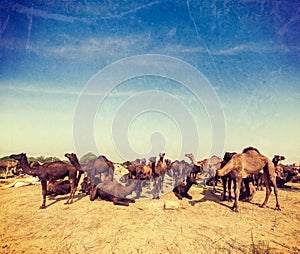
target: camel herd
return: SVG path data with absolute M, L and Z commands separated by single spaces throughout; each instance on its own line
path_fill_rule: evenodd
M 238 203 L 241 196 L 241 190 L 245 189 L 244 193 L 247 200 L 251 200 L 254 194 L 253 185 L 260 189 L 264 184 L 266 191 L 266 195 L 261 207 L 265 207 L 268 202 L 271 191 L 271 187 L 273 187 L 276 200 L 275 210 L 281 210 L 278 198 L 278 186 L 282 187 L 284 183 L 299 173 L 299 172 L 277 162 L 285 159 L 283 156 L 275 155 L 272 161 L 267 157 L 261 154 L 256 148 L 250 147 L 244 149 L 241 153 L 234 153 L 226 152 L 223 159 L 215 156 L 198 162 L 192 154 L 186 154 L 186 157 L 190 159 L 191 163 L 181 160 L 172 161 L 165 158 L 165 153 L 160 153 L 158 157 L 150 157 L 148 162 L 144 159 L 137 159 L 134 161 L 127 161 L 122 164 L 127 170 L 127 173 L 122 176 L 118 182 L 115 178 L 115 164 L 102 155 L 96 158 L 90 160 L 84 164 L 80 164 L 76 154 L 72 153 L 66 153 L 65 156 L 70 163 L 60 161 L 30 164 L 25 153 L 11 155 L 10 158 L 14 160 L 13 162 L 18 164 L 25 174 L 38 177 L 41 183 L 43 200 L 40 209 L 46 208 L 46 195 L 63 195 L 69 193 L 71 194 L 65 204 L 71 204 L 78 186 L 80 182 L 82 174 L 86 175 L 81 183 L 81 191 L 89 195 L 91 201 L 98 199 L 110 201 L 117 205 L 123 205 L 127 206 L 141 196 L 144 187 L 152 194 L 153 199 L 158 199 L 160 194 L 164 192 L 164 179 L 167 174 L 172 180 L 172 188 L 173 192 L 178 199 L 192 199 L 188 192 L 193 184 L 207 184 L 210 180 L 213 184 L 214 190 L 219 177 L 223 184 L 223 189 L 222 200 L 232 201 L 231 187 L 233 182 L 234 188 L 234 202 L 232 210 L 238 212 Z M 134 192 L 136 193 L 136 197 L 130 199 L 126 197 Z M 228 197 L 225 195 L 228 191 Z M 64 179 L 68 176 L 68 180 Z

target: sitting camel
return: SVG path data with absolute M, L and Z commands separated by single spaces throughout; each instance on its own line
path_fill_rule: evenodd
M 87 194 L 85 195 L 90 195 L 90 191 L 91 191 L 93 187 L 93 183 L 92 182 L 88 176 L 86 176 L 85 178 L 84 176 L 83 182 L 82 180 L 80 192 L 83 193 Z
M 196 179 L 190 176 L 187 176 L 186 182 L 187 182 L 186 184 L 182 183 L 184 182 L 176 183 L 176 185 L 173 189 L 174 194 L 175 194 L 178 199 L 182 200 L 184 197 L 188 199 L 192 199 L 192 196 L 189 195 L 188 192 L 192 185 L 197 183 Z
M 217 171 L 218 176 L 223 176 L 231 172 L 231 175 L 236 182 L 235 197 L 235 201 L 232 210 L 238 212 L 238 201 L 240 194 L 240 189 L 243 179 L 252 174 L 256 174 L 263 168 L 266 187 L 266 196 L 264 201 L 261 207 L 265 207 L 268 201 L 271 192 L 271 188 L 270 184 L 274 185 L 274 190 L 276 201 L 276 208 L 274 209 L 280 210 L 280 206 L 278 200 L 278 189 L 276 183 L 276 176 L 275 169 L 274 165 L 270 159 L 263 155 L 255 148 L 249 147 L 250 148 L 244 149 L 243 153 L 238 154 L 234 155 L 228 163 L 223 167 Z
M 70 193 L 71 189 L 71 185 L 69 180 L 56 180 L 58 181 L 50 180 L 47 186 L 47 195 L 57 196 L 58 195 L 64 195 Z
M 73 201 L 74 195 L 76 191 L 77 185 L 77 172 L 76 168 L 72 165 L 61 161 L 57 161 L 48 163 L 45 163 L 42 165 L 31 168 L 28 163 L 27 157 L 25 153 L 19 154 L 14 154 L 10 156 L 12 158 L 18 161 L 23 170 L 25 174 L 36 176 L 40 179 L 42 187 L 42 191 L 43 201 L 40 209 L 46 208 L 47 181 L 50 181 L 59 179 L 63 179 L 68 175 L 71 186 L 71 190 L 69 198 L 65 204 L 71 204 Z
M 125 187 L 121 184 L 117 182 L 108 180 L 106 180 L 100 183 L 95 187 L 91 190 L 90 196 L 90 200 L 93 201 L 98 197 L 103 200 L 112 201 L 114 205 L 119 205 L 128 206 L 130 202 L 131 203 L 133 203 L 136 201 L 131 199 L 127 199 L 126 196 L 130 195 L 136 188 L 140 183 L 141 182 L 138 179 L 134 180 L 128 180 L 131 181 L 129 185 Z

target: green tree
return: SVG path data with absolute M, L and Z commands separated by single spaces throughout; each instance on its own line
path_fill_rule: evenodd
M 94 154 L 90 152 L 86 154 L 81 157 L 79 161 L 80 161 L 81 164 L 84 164 L 88 162 L 89 160 L 97 158 L 98 157 Z

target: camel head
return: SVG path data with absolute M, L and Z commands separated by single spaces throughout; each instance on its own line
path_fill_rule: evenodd
M 237 153 L 235 152 L 230 153 L 232 152 L 226 152 L 224 155 L 223 160 L 223 162 L 224 166 L 227 162 L 231 161 L 230 160 L 233 156 L 234 155 Z
M 285 160 L 285 157 L 280 155 L 274 155 L 273 160 L 274 161 L 278 162 L 282 160 Z
M 156 161 L 156 157 L 150 157 L 149 160 L 150 163 L 155 163 Z
M 187 153 L 189 154 L 185 154 L 186 157 L 192 159 L 194 157 L 192 153 Z
M 77 158 L 76 154 L 72 153 L 66 153 L 64 156 L 69 159 L 69 160 L 72 164 L 74 162 L 79 164 L 78 158 Z
M 165 155 L 165 153 L 159 153 L 159 157 L 163 159 Z
M 26 155 L 26 153 L 22 153 L 18 154 L 13 154 L 9 156 L 11 158 L 15 160 L 20 161 L 25 158 L 27 158 Z

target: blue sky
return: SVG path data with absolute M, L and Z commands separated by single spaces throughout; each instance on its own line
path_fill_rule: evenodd
M 116 1 L 75 1 L 1 1 L 0 8 L 1 27 L 0 62 L 0 95 L 1 137 L 0 156 L 23 151 L 31 155 L 54 155 L 62 158 L 64 153 L 74 151 L 80 155 L 91 150 L 95 153 L 104 154 L 116 161 L 158 154 L 163 149 L 171 159 L 182 158 L 183 153 L 193 152 L 200 159 L 211 155 L 215 135 L 207 108 L 187 89 L 175 80 L 158 77 L 139 77 L 125 81 L 112 90 L 94 116 L 93 133 L 85 134 L 94 136 L 97 150 L 84 144 L 79 148 L 75 146 L 73 130 L 77 104 L 84 89 L 98 72 L 116 62 L 136 55 L 149 54 L 163 55 L 175 58 L 192 66 L 205 76 L 218 98 L 224 114 L 225 124 L 224 151 L 241 151 L 245 146 L 253 145 L 271 158 L 275 153 L 285 155 L 288 162 L 300 162 L 300 122 L 299 118 L 300 100 L 300 40 L 300 4 L 295 1 Z M 162 107 L 177 101 L 169 111 L 151 109 L 158 103 Z M 141 113 L 134 115 L 135 110 L 123 110 L 131 103 Z M 178 114 L 187 114 L 186 121 L 192 120 L 191 124 L 184 123 Z M 91 95 L 91 100 L 99 100 L 96 94 Z M 142 109 L 146 102 L 150 110 Z

